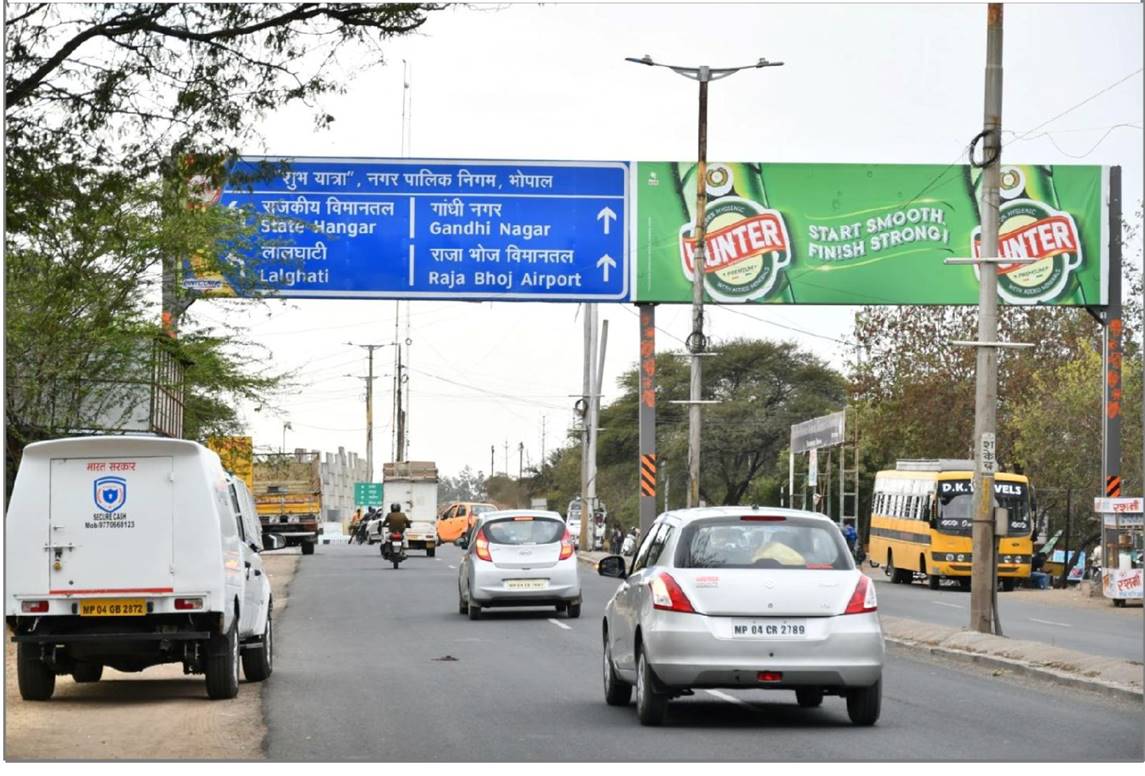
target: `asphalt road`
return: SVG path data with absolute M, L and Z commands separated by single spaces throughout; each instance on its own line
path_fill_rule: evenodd
M 1090 654 L 1145 662 L 1145 634 L 1141 607 L 1133 607 L 1120 610 L 1043 605 L 1011 597 L 999 590 L 998 604 L 1003 633 L 1010 638 L 1037 641 Z M 909 585 L 893 585 L 880 570 L 864 566 L 864 570 L 876 581 L 879 606 L 886 614 L 955 627 L 965 627 L 969 621 L 969 592 L 947 584 L 937 591 L 929 590 L 924 583 L 916 582 Z
M 291 760 L 540 761 L 766 760 L 1140 760 L 1143 756 L 1143 706 L 937 661 L 892 646 L 885 667 L 882 717 L 875 728 L 851 727 L 841 698 L 827 698 L 819 709 L 798 709 L 792 692 L 780 691 L 701 692 L 673 703 L 665 729 L 640 728 L 633 709 L 605 706 L 600 685 L 600 616 L 616 584 L 583 566 L 584 614 L 574 621 L 549 610 L 492 610 L 476 623 L 457 613 L 456 548 L 442 548 L 436 559 L 413 557 L 398 570 L 383 565 L 376 547 L 321 546 L 315 555 L 302 560 L 290 589 L 288 607 L 276 624 L 276 668 L 266 691 L 269 758 Z

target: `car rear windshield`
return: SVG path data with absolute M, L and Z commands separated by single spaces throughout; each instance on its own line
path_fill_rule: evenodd
M 495 507 L 488 505 L 474 505 L 471 510 L 472 514 L 479 515 L 487 512 L 496 511 Z
M 843 570 L 853 568 L 851 557 L 836 527 L 817 521 L 790 517 L 767 520 L 732 517 L 696 521 L 685 526 L 679 540 L 675 566 L 682 568 L 746 568 Z
M 485 532 L 489 542 L 494 544 L 511 545 L 545 544 L 559 542 L 563 536 L 565 524 L 552 519 L 517 519 L 509 518 L 486 523 Z

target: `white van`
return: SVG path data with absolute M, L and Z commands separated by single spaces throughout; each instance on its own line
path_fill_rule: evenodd
M 210 699 L 232 698 L 238 693 L 240 656 L 247 681 L 266 680 L 273 668 L 270 584 L 259 555 L 263 541 L 254 502 L 243 481 L 225 472 L 216 454 L 195 442 L 165 438 L 116 436 L 59 439 L 27 445 L 15 481 L 5 525 L 5 614 L 18 648 L 18 686 L 25 701 L 50 699 L 57 675 L 70 674 L 78 682 L 98 682 L 104 666 L 131 672 L 164 663 L 182 663 L 186 673 L 204 673 Z

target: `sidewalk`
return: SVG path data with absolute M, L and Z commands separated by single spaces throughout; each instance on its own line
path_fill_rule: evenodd
M 884 638 L 891 643 L 952 659 L 975 663 L 1034 677 L 1064 685 L 1114 693 L 1125 699 L 1141 702 L 1143 693 L 1143 665 L 1136 662 L 1092 655 L 1072 650 L 1063 649 L 1039 642 L 1013 639 L 899 617 L 880 615 Z M 603 552 L 578 552 L 578 559 L 595 569 L 600 559 L 610 554 Z

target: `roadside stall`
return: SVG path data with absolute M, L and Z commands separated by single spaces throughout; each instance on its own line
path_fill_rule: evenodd
M 1143 571 L 1142 557 L 1145 546 L 1144 498 L 1133 498 L 1095 498 L 1095 510 L 1102 517 L 1102 551 L 1104 566 L 1102 570 L 1102 586 L 1104 596 L 1112 600 L 1115 606 L 1124 606 L 1127 600 L 1143 601 Z

